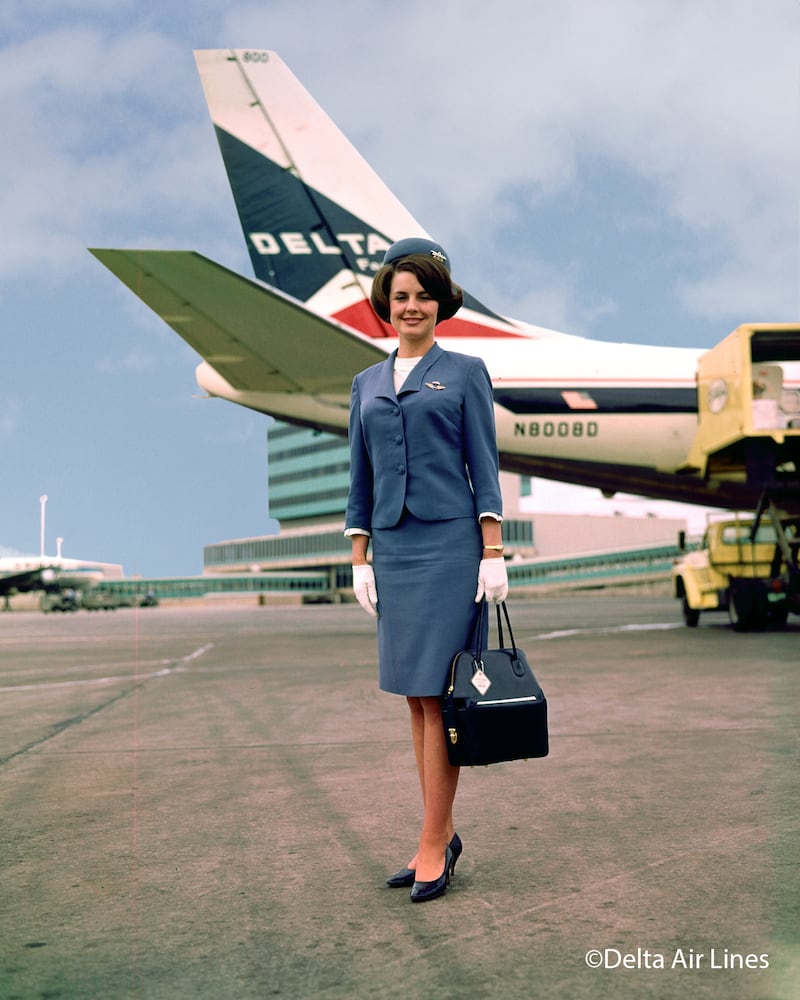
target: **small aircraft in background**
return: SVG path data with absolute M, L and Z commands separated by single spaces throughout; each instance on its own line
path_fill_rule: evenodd
M 395 332 L 376 317 L 369 304 L 370 282 L 391 242 L 404 237 L 429 235 L 390 191 L 273 51 L 224 49 L 195 52 L 196 62 L 257 280 L 241 276 L 194 252 L 99 249 L 90 251 L 202 356 L 196 380 L 207 393 L 290 422 L 346 435 L 350 384 L 357 371 L 384 359 L 396 346 Z M 442 347 L 483 357 L 492 378 L 500 464 L 507 471 L 597 488 L 607 495 L 622 492 L 723 508 L 754 509 L 779 488 L 782 507 L 800 510 L 800 323 L 748 324 L 718 345 L 720 362 L 700 378 L 702 350 L 596 342 L 503 317 L 465 291 L 465 305 L 457 316 L 436 328 Z M 769 398 L 758 398 L 761 384 L 768 385 Z
M 19 555 L 0 558 L 0 597 L 4 598 L 4 610 L 10 610 L 10 598 L 18 593 L 42 592 L 40 607 L 44 610 L 77 610 L 81 605 L 81 595 L 95 587 L 102 580 L 123 577 L 122 566 L 116 564 L 100 563 L 59 557 Z

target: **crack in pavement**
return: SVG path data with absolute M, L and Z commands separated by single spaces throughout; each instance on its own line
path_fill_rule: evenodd
M 0 767 L 14 759 L 43 745 L 68 730 L 82 723 L 127 697 L 143 686 L 150 680 L 164 677 L 186 667 L 190 663 L 197 659 L 213 648 L 213 643 L 209 643 L 176 660 L 166 661 L 169 665 L 160 670 L 142 676 L 134 674 L 128 676 L 136 679 L 133 684 L 91 709 L 53 724 L 46 733 L 0 759 Z M 104 677 L 92 681 L 82 680 L 40 685 L 41 687 L 65 686 L 81 686 L 92 683 L 103 684 L 126 678 Z M 30 690 L 39 685 L 25 685 L 23 690 Z

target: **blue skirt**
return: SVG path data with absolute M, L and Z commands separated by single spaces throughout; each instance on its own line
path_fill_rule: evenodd
M 459 518 L 437 521 L 421 521 L 405 510 L 400 522 L 391 529 L 373 529 L 372 543 L 379 616 L 377 624 L 379 665 L 379 686 L 383 691 L 409 696 L 442 696 L 453 658 L 460 650 L 471 647 L 479 607 L 474 601 L 482 549 L 482 535 L 476 518 Z

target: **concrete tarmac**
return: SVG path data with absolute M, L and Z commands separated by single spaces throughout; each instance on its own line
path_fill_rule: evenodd
M 779 1000 L 800 996 L 797 767 L 800 623 L 760 634 L 735 634 L 720 615 L 687 630 L 672 599 L 629 595 L 511 600 L 512 622 L 549 699 L 551 757 L 462 771 L 456 821 L 465 848 L 446 896 L 418 906 L 383 880 L 412 857 L 422 813 L 404 700 L 377 690 L 374 625 L 358 606 L 264 607 L 225 604 L 43 616 L 35 612 L 0 615 L 0 998 L 223 1000 L 246 998 L 505 998 L 701 998 Z

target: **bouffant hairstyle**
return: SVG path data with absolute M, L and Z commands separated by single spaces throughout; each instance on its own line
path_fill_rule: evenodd
M 413 254 L 382 266 L 373 279 L 370 301 L 374 310 L 381 320 L 388 323 L 390 316 L 390 294 L 392 278 L 396 272 L 407 271 L 414 274 L 422 287 L 439 304 L 437 324 L 452 317 L 463 304 L 463 294 L 461 288 L 453 283 L 448 270 L 442 263 L 425 254 Z

